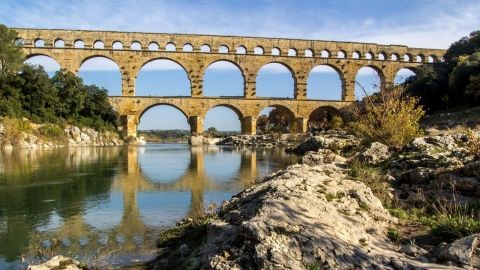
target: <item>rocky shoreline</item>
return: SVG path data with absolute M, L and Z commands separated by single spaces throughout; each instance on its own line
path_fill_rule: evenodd
M 8 133 L 9 132 L 4 125 L 0 122 L 0 148 L 7 150 L 15 148 L 36 150 L 39 149 L 48 149 L 62 147 L 96 146 L 116 146 L 123 145 L 125 142 L 120 138 L 118 134 L 110 131 L 100 132 L 90 128 L 81 128 L 70 125 L 65 126 L 64 128 L 56 131 L 61 134 L 55 134 L 55 136 L 40 136 L 36 131 L 43 125 L 34 125 L 29 123 L 31 126 L 28 131 L 22 131 L 15 134 L 14 138 L 9 138 Z M 142 143 L 137 138 L 135 142 Z
M 424 231 L 420 222 L 406 222 L 392 211 L 392 206 L 384 206 L 384 198 L 378 197 L 378 189 L 387 195 L 387 199 L 402 205 L 406 209 L 431 204 L 430 198 L 437 199 L 444 205 L 462 206 L 478 203 L 480 194 L 480 158 L 468 150 L 472 139 L 466 134 L 446 134 L 420 137 L 401 149 L 391 149 L 379 143 L 364 145 L 354 136 L 341 132 L 328 132 L 324 134 L 282 139 L 280 144 L 289 146 L 288 151 L 302 156 L 301 163 L 268 175 L 217 208 L 213 207 L 197 220 L 184 220 L 176 227 L 161 234 L 158 244 L 159 254 L 158 259 L 136 268 L 153 269 L 478 269 L 480 265 L 480 233 L 474 233 L 446 241 L 437 239 L 424 243 L 421 238 L 435 238 L 432 231 Z M 236 135 L 213 143 L 218 144 L 264 146 L 270 147 L 268 137 Z M 385 185 L 378 187 L 370 185 L 360 176 L 354 176 L 353 171 L 358 164 L 381 171 L 380 176 Z M 414 231 L 402 236 L 397 234 L 406 228 Z

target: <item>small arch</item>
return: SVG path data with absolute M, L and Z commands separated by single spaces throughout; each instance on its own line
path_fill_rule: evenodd
M 18 38 L 15 38 L 14 43 L 16 46 L 23 46 L 24 44 L 24 39 L 20 37 L 16 37 Z
M 342 50 L 340 50 L 339 52 L 338 50 L 337 57 L 338 58 L 346 58 L 346 52 Z
M 392 53 L 390 59 L 390 60 L 394 61 L 398 61 L 400 58 L 400 56 L 396 53 Z
M 258 46 L 254 48 L 254 54 L 259 55 L 263 55 L 264 53 L 264 49 L 262 47 Z
M 137 41 L 133 41 L 131 44 L 130 49 L 133 50 L 141 50 L 142 48 L 142 47 L 141 43 Z
M 188 43 L 186 43 L 185 45 L 184 43 L 183 50 L 185 52 L 193 52 L 194 48 L 192 44 Z
M 343 81 L 342 74 L 340 70 L 334 66 L 328 65 L 317 65 L 309 72 L 307 82 L 307 99 L 334 100 L 342 100 L 342 87 L 344 83 Z
M 221 45 L 218 50 L 219 53 L 227 53 L 229 52 L 229 48 L 225 45 Z
M 56 39 L 54 43 L 54 47 L 59 48 L 64 48 L 65 46 L 65 41 L 61 39 Z
M 204 45 L 201 45 L 200 51 L 204 53 L 209 53 L 211 52 L 211 48 L 210 45 L 206 44 L 202 44 Z
M 205 71 L 203 78 L 203 88 L 205 96 L 244 96 L 244 89 L 245 83 L 242 69 L 235 63 L 230 61 L 224 60 L 220 60 L 214 62 L 209 65 Z
M 49 77 L 53 77 L 57 71 L 59 71 L 61 68 L 60 64 L 52 57 L 48 55 L 38 54 L 34 54 L 36 55 L 28 55 L 23 63 L 28 64 L 34 66 L 41 66 L 49 76 Z
M 104 49 L 104 42 L 100 40 L 98 40 L 94 42 L 93 47 L 96 49 Z
M 45 41 L 43 39 L 39 38 L 38 38 L 36 40 L 35 38 L 34 45 L 36 47 L 44 47 L 45 45 Z
M 272 132 L 290 133 L 293 132 L 295 115 L 289 108 L 282 105 L 273 104 L 266 107 L 261 110 L 257 119 L 257 132 L 261 133 Z
M 176 51 L 176 45 L 174 43 L 170 42 L 168 43 L 167 43 L 165 47 L 165 51 Z
M 290 48 L 288 51 L 288 56 L 297 56 L 297 50 L 293 48 Z
M 379 60 L 383 60 L 381 61 L 386 60 L 386 53 L 384 52 L 380 52 L 379 54 L 378 52 L 377 59 Z
M 158 51 L 160 47 L 158 43 L 156 42 L 150 42 L 148 46 L 149 51 Z
M 401 68 L 396 74 L 394 81 L 394 85 L 398 85 L 402 84 L 411 77 L 416 75 L 415 70 L 412 68 Z
M 330 55 L 330 51 L 326 50 L 322 50 L 320 56 L 323 58 L 329 58 L 331 54 Z
M 256 79 L 256 84 L 257 96 L 262 97 L 290 98 L 294 98 L 295 84 L 295 80 L 293 70 L 287 65 L 283 63 L 276 62 L 272 62 L 264 65 L 260 68 L 257 74 Z
M 322 106 L 317 108 L 309 115 L 308 124 L 308 130 L 313 132 L 318 131 L 323 131 L 335 128 L 334 123 L 332 123 L 332 120 L 334 116 L 341 116 L 341 114 L 339 110 L 331 106 Z
M 368 51 L 365 55 L 365 59 L 371 60 L 372 58 L 373 60 L 373 53 L 369 52 Z
M 307 57 L 313 57 L 314 55 L 313 50 L 311 49 L 306 49 L 304 53 L 304 56 Z
M 411 62 L 412 60 L 412 56 L 409 54 L 405 54 L 403 58 L 404 61 L 407 62 Z
M 428 63 L 433 63 L 437 62 L 436 57 L 437 56 L 432 55 L 428 56 L 428 60 L 427 58 Z
M 354 51 L 352 54 L 352 58 L 357 59 L 361 58 L 361 53 L 358 51 Z
M 233 105 L 225 104 L 219 104 L 210 108 L 205 115 L 204 120 L 204 124 L 205 130 L 212 127 L 220 131 L 228 131 L 239 132 L 241 129 L 241 119 L 243 119 L 243 115 L 241 111 Z
M 236 54 L 246 54 L 247 51 L 245 46 L 241 45 L 239 46 L 238 46 L 236 50 Z
M 281 54 L 281 50 L 279 48 L 275 47 L 273 49 L 272 47 L 271 55 L 279 56 Z
M 122 50 L 123 48 L 123 43 L 119 41 L 116 41 L 112 43 L 112 49 L 117 50 Z
M 85 45 L 84 41 L 80 39 L 78 39 L 74 41 L 74 48 L 76 48 L 83 49 Z
M 422 63 L 423 62 L 424 62 L 425 57 L 423 56 L 425 55 L 420 54 L 416 56 L 416 62 Z

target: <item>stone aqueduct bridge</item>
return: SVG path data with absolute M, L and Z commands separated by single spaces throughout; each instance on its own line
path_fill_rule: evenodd
M 380 77 L 382 87 L 393 83 L 396 73 L 403 68 L 414 69 L 419 65 L 438 61 L 444 55 L 445 50 L 414 48 L 397 45 L 384 45 L 369 43 L 343 42 L 311 40 L 203 35 L 145 33 L 127 32 L 35 29 L 15 29 L 18 33 L 18 41 L 23 42 L 23 49 L 27 58 L 39 55 L 46 55 L 56 60 L 62 68 L 77 73 L 83 63 L 93 57 L 105 57 L 111 59 L 119 66 L 122 79 L 122 96 L 110 97 L 110 102 L 122 117 L 125 136 L 135 136 L 140 118 L 144 112 L 153 106 L 164 104 L 174 106 L 184 113 L 187 118 L 193 133 L 203 133 L 203 119 L 209 109 L 218 106 L 227 106 L 236 112 L 241 122 L 242 134 L 254 134 L 256 130 L 256 118 L 265 107 L 282 107 L 288 109 L 291 115 L 292 131 L 302 132 L 306 130 L 309 117 L 314 110 L 323 106 L 340 108 L 355 100 L 355 76 L 361 67 L 370 67 L 376 70 Z M 184 68 L 190 80 L 191 90 L 191 97 L 149 97 L 135 96 L 135 80 L 141 68 L 147 63 L 157 59 L 166 59 L 173 60 Z M 202 87 L 204 73 L 209 65 L 218 61 L 227 61 L 236 65 L 240 70 L 244 78 L 244 97 L 204 97 Z M 269 63 L 280 63 L 289 69 L 294 79 L 294 99 L 256 98 L 256 76 L 261 67 Z M 327 65 L 338 71 L 342 84 L 342 101 L 310 100 L 306 99 L 307 80 L 310 72 L 316 65 Z M 115 49 L 113 43 L 122 44 L 124 49 Z

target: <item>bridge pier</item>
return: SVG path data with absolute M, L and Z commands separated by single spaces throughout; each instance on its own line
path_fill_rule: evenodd
M 122 132 L 124 137 L 126 138 L 132 136 L 132 137 L 136 137 L 137 135 L 137 127 L 138 123 L 136 115 L 123 115 L 121 116 L 122 128 L 123 128 Z
M 190 116 L 188 122 L 190 124 L 191 132 L 192 135 L 201 134 L 203 133 L 203 118 L 200 116 Z
M 256 133 L 256 118 L 255 118 L 252 116 L 245 116 L 241 121 L 241 134 L 248 135 L 255 135 Z
M 308 123 L 308 118 L 298 117 L 294 119 L 294 124 L 293 128 L 292 133 L 304 133 L 307 131 Z

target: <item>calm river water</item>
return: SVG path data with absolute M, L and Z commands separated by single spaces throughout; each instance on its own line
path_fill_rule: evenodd
M 222 202 L 240 191 L 254 179 L 296 162 L 296 157 L 284 153 L 283 149 L 259 149 L 223 147 L 190 147 L 184 144 L 153 144 L 137 148 L 115 147 L 68 148 L 52 150 L 30 151 L 22 150 L 0 151 L 0 269 L 20 269 L 29 261 L 33 261 L 38 253 L 60 253 L 88 261 L 99 256 L 113 264 L 123 264 L 137 260 L 146 260 L 154 255 L 155 239 L 159 232 L 185 217 L 194 216 L 211 202 Z

